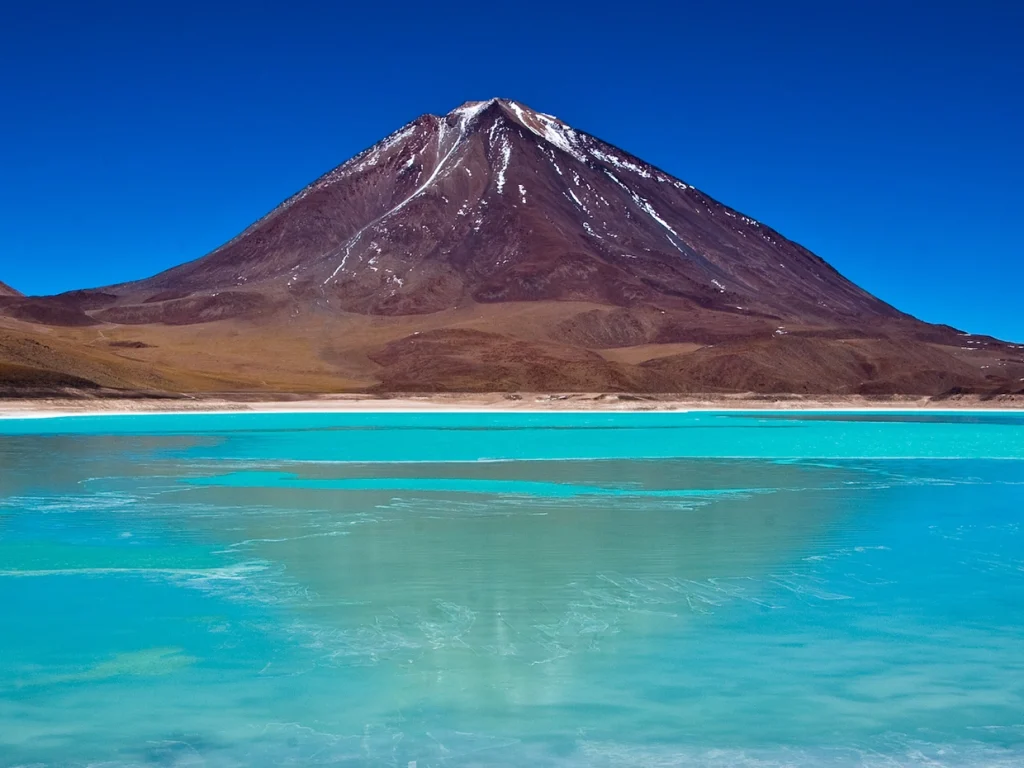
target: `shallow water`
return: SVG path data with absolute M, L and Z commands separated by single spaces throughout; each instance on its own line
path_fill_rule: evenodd
M 0 766 L 349 766 L 1020 766 L 1024 752 L 1024 416 L 1000 414 L 464 414 L 131 415 L 0 422 Z

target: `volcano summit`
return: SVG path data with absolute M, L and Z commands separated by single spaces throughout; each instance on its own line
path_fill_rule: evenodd
M 218 249 L 199 259 L 144 280 L 43 298 L 0 298 L 0 360 L 72 374 L 106 386 L 201 390 L 228 389 L 425 391 L 548 390 L 673 392 L 718 391 L 940 394 L 947 391 L 1010 392 L 1024 375 L 1024 349 L 915 320 L 860 289 L 807 249 L 614 146 L 512 100 L 468 102 L 444 116 L 424 115 L 315 181 Z M 26 360 L 26 338 L 50 350 Z
M 496 100 L 466 103 L 445 117 L 423 116 L 313 183 L 212 254 L 149 280 L 117 287 L 113 293 L 146 301 L 161 291 L 200 295 L 278 281 L 281 294 L 351 312 L 392 315 L 435 312 L 467 302 L 586 300 L 621 306 L 668 305 L 681 308 L 706 307 L 791 319 L 892 318 L 899 314 L 841 278 L 822 261 L 761 224 L 720 205 L 688 185 L 603 142 L 514 102 Z

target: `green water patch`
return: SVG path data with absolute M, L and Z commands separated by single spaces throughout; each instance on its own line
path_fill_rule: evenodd
M 173 674 L 195 663 L 198 659 L 185 653 L 183 649 L 159 647 L 141 650 L 119 653 L 108 659 L 78 670 L 49 674 L 38 675 L 33 678 L 15 682 L 16 687 L 78 684 L 91 683 L 125 677 L 149 677 Z
M 0 576 L 78 574 L 124 572 L 201 572 L 224 566 L 224 560 L 201 548 L 178 547 L 165 548 L 68 544 L 58 542 L 0 541 Z
M 356 462 L 445 461 L 694 457 L 745 458 L 1024 458 L 1024 415 L 977 412 L 911 414 L 807 411 L 781 414 L 774 412 L 519 413 L 274 413 L 131 415 L 0 420 L 0 435 L 37 436 L 56 441 L 99 435 L 111 450 L 119 444 L 155 449 L 153 440 L 139 443 L 138 436 L 165 438 L 167 448 L 189 458 Z
M 213 476 L 183 479 L 186 484 L 204 486 L 208 485 L 247 488 L 255 487 L 361 491 L 391 491 L 517 495 L 554 498 L 568 498 L 580 496 L 633 496 L 659 498 L 694 498 L 742 495 L 765 492 L 770 489 L 675 489 L 653 490 L 638 488 L 619 488 L 532 481 L 462 478 L 424 478 L 390 477 L 314 479 L 302 477 L 295 473 L 260 471 L 243 471 Z

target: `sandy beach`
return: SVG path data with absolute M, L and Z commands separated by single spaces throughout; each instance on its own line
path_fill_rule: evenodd
M 50 417 L 76 415 L 212 412 L 411 412 L 468 411 L 499 412 L 558 411 L 653 411 L 746 410 L 938 411 L 949 410 L 1024 411 L 1024 396 L 1008 395 L 986 398 L 970 395 L 936 398 L 921 396 L 897 396 L 878 398 L 860 396 L 738 395 L 713 394 L 680 396 L 595 393 L 467 393 L 382 396 L 358 394 L 312 396 L 292 395 L 263 396 L 227 394 L 213 396 L 50 398 L 28 399 L 0 399 L 0 418 Z

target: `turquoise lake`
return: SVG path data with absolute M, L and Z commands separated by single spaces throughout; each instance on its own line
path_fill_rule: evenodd
M 0 767 L 169 766 L 623 767 L 1023 766 L 1024 744 L 1024 414 L 988 413 L 521 413 L 139 415 L 0 420 Z

